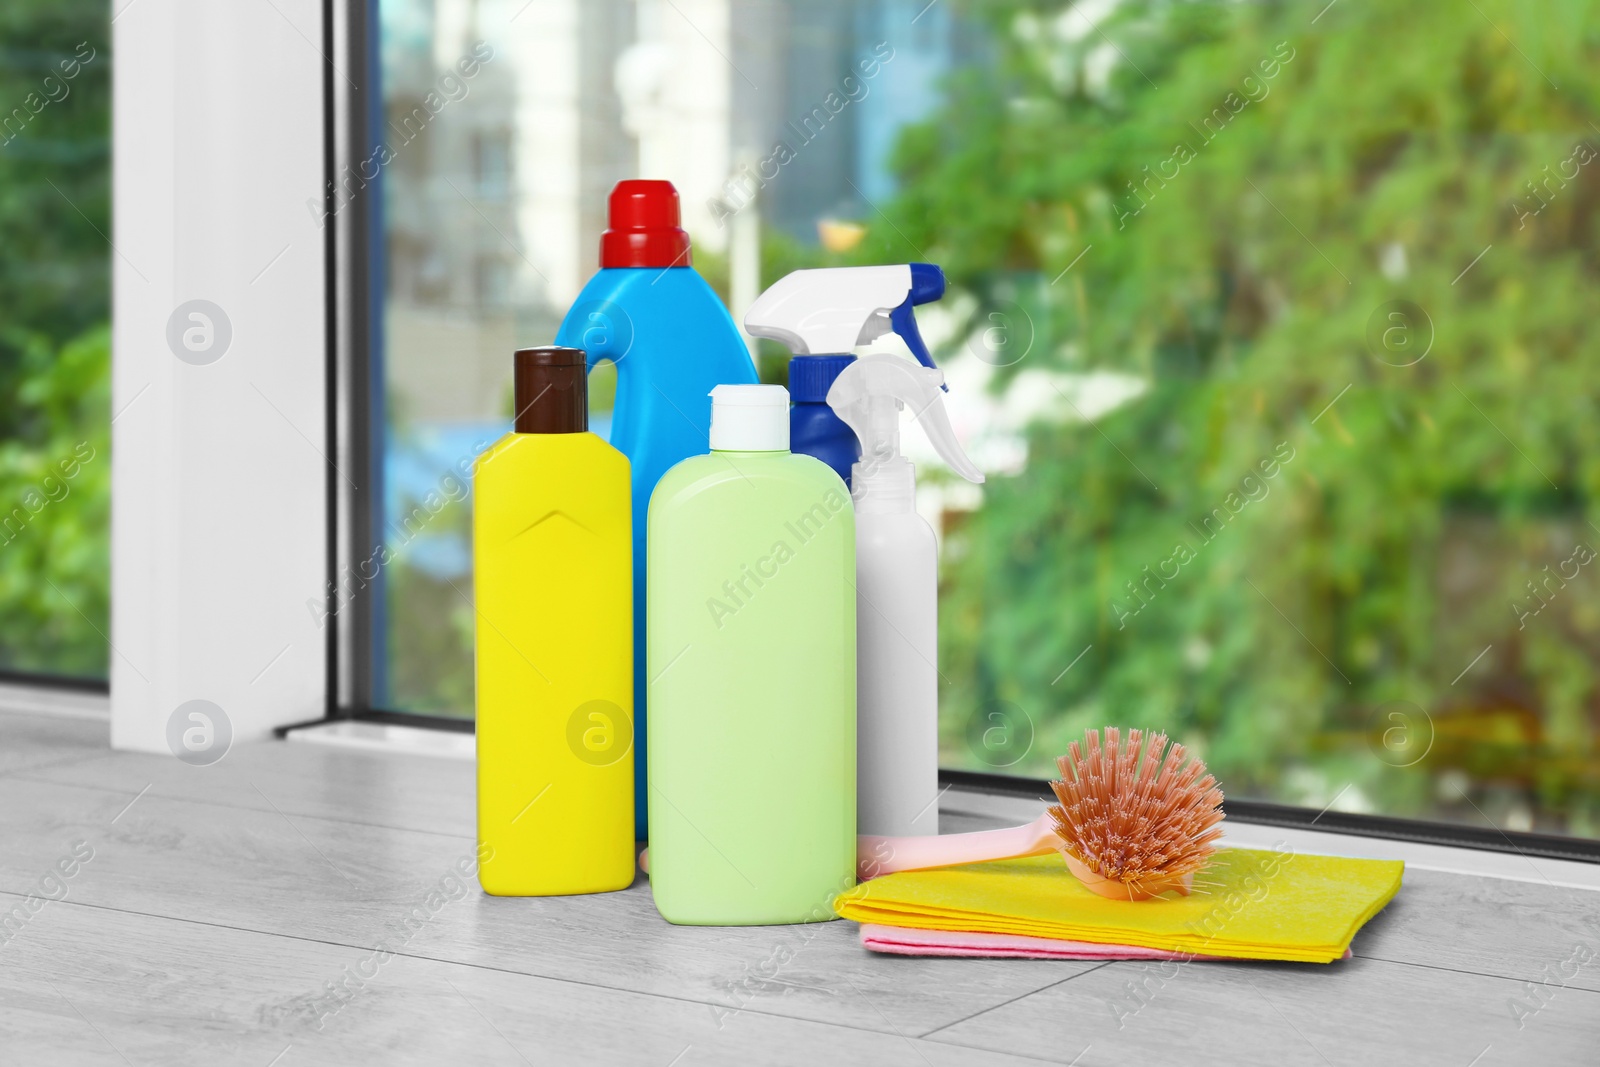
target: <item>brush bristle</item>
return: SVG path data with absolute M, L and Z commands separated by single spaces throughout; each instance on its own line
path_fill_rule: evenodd
M 1087 730 L 1083 750 L 1075 740 L 1057 763 L 1061 778 L 1051 784 L 1059 803 L 1049 809 L 1056 832 L 1067 852 L 1101 877 L 1127 883 L 1182 876 L 1203 869 L 1215 851 L 1221 829 L 1223 793 L 1200 759 L 1191 758 L 1182 744 L 1169 744 L 1164 732 L 1147 737 L 1138 729 L 1129 730 L 1126 745 L 1122 745 L 1118 728 L 1106 728 L 1103 747 L 1099 731 Z

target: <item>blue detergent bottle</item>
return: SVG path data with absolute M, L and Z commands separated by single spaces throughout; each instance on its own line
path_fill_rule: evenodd
M 858 438 L 826 402 L 830 388 L 843 370 L 856 360 L 851 350 L 891 332 L 898 334 L 918 361 L 928 368 L 936 367 L 915 323 L 913 307 L 940 299 L 947 287 L 942 269 L 930 263 L 811 269 L 792 272 L 770 287 L 752 304 L 744 319 L 749 335 L 777 340 L 795 353 L 789 364 L 789 389 L 793 403 L 791 411 L 791 450 L 823 460 L 849 485 L 860 450 Z
M 609 227 L 601 236 L 600 269 L 586 285 L 558 329 L 554 344 L 584 349 L 589 370 L 607 358 L 616 364 L 617 384 L 609 443 L 627 457 L 631 465 L 634 627 L 633 642 L 635 808 L 636 838 L 646 839 L 648 823 L 646 668 L 646 540 L 648 503 L 658 480 L 674 464 L 707 451 L 713 387 L 723 384 L 754 384 L 759 380 L 742 337 L 718 296 L 691 266 L 689 237 L 680 225 L 679 194 L 668 180 L 627 180 L 618 183 L 609 197 Z

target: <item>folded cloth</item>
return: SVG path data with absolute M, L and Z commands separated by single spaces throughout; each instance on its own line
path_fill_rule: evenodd
M 1193 894 L 1136 902 L 1109 900 L 1092 893 L 1067 871 L 1059 856 L 1050 855 L 892 874 L 863 883 L 836 899 L 837 914 L 873 927 L 898 927 L 897 941 L 910 942 L 906 929 L 1047 939 L 1058 944 L 1081 942 L 1102 946 L 1106 952 L 1133 948 L 1189 956 L 1328 962 L 1345 957 L 1355 933 L 1393 897 L 1401 885 L 1402 862 L 1223 848 L 1195 879 Z
M 864 947 L 879 953 L 924 956 L 1025 958 L 1087 960 L 1172 960 L 1237 958 L 1167 951 L 1128 945 L 1113 945 L 1021 935 L 915 929 L 865 923 L 860 926 L 860 940 Z M 1348 948 L 1342 958 L 1351 957 Z
M 1180 954 L 1135 946 L 1099 944 L 1088 942 L 1007 934 L 915 929 L 865 923 L 860 926 L 860 939 L 863 946 L 875 952 L 901 955 L 1069 959 L 1076 960 L 1164 960 L 1181 958 Z

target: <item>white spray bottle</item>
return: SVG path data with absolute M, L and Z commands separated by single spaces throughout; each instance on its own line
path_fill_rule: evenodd
M 830 387 L 826 401 L 859 438 L 863 456 L 853 467 L 852 494 L 855 503 L 857 548 L 858 834 L 908 836 L 938 833 L 937 544 L 933 529 L 915 511 L 915 469 L 900 453 L 899 410 L 909 406 L 941 457 L 962 477 L 979 484 L 985 479 L 959 446 L 942 403 L 943 372 L 914 364 L 892 353 L 864 355 L 844 369 Z

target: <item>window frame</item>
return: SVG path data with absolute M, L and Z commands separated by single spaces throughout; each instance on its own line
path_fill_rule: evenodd
M 473 720 L 394 710 L 376 700 L 378 675 L 384 668 L 378 642 L 387 608 L 384 569 L 372 566 L 373 538 L 383 501 L 383 291 L 382 174 L 341 208 L 338 202 L 382 124 L 383 94 L 372 92 L 379 69 L 377 0 L 324 0 L 324 36 L 345 80 L 330 64 L 324 66 L 326 205 L 332 223 L 327 227 L 329 392 L 328 436 L 335 444 L 341 468 L 362 472 L 360 491 L 336 476 L 329 477 L 329 597 L 351 596 L 330 615 L 328 631 L 328 708 L 325 720 L 353 720 L 473 733 Z
M 316 45 L 326 0 L 285 0 L 275 7 L 173 0 L 124 12 L 112 25 L 112 275 L 110 611 L 110 741 L 115 750 L 172 753 L 172 732 L 189 701 L 211 702 L 232 743 L 269 738 L 279 727 L 326 710 L 325 627 L 314 610 L 327 573 L 327 354 L 325 324 L 328 288 L 316 194 L 325 179 L 323 53 Z M 185 359 L 168 341 L 168 325 L 203 311 L 231 328 L 210 335 L 228 344 L 200 359 Z M 217 137 L 218 124 L 252 131 L 250 138 Z

